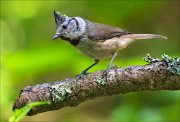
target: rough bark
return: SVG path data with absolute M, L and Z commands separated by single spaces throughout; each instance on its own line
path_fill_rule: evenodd
M 103 71 L 98 71 L 94 73 L 89 74 L 85 76 L 79 80 L 76 78 L 70 78 L 60 81 L 40 84 L 33 86 L 27 86 L 21 90 L 19 97 L 14 103 L 13 109 L 20 108 L 24 106 L 28 103 L 38 101 L 50 101 L 51 104 L 38 106 L 32 108 L 28 115 L 33 115 L 44 112 L 54 110 L 60 109 L 67 106 L 75 106 L 87 100 L 96 98 L 97 97 L 113 95 L 118 94 L 122 94 L 132 92 L 143 91 L 166 90 L 180 90 L 180 73 L 179 75 L 180 67 L 179 58 L 175 64 L 176 73 L 172 68 L 172 62 L 170 63 L 165 59 L 161 61 L 152 59 L 147 59 L 152 63 L 147 65 L 141 66 L 131 66 L 123 68 L 115 68 L 111 69 L 107 76 L 103 79 L 102 76 Z

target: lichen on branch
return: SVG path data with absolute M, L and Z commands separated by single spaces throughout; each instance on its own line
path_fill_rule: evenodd
M 176 57 L 172 58 L 169 56 L 165 54 L 162 55 L 162 60 L 166 62 L 167 66 L 168 73 L 169 72 L 170 72 L 174 74 L 179 74 L 180 76 L 180 58 L 178 57 L 177 59 Z M 146 56 L 146 57 L 143 58 L 146 62 L 151 63 L 153 63 L 161 61 L 161 60 L 157 58 L 157 59 L 152 58 L 148 53 Z

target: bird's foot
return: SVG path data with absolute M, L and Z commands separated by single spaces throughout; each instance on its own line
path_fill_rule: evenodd
M 112 68 L 117 68 L 117 66 L 113 64 L 109 66 L 108 65 L 107 69 L 104 70 L 102 77 L 108 76 L 107 75 Z
M 112 64 L 113 65 L 108 66 L 104 71 L 103 70 L 102 77 L 97 78 L 96 82 L 103 85 L 106 83 L 106 77 L 109 72 L 112 68 L 117 68 L 117 66 Z
M 83 76 L 87 74 L 86 71 L 84 71 L 80 74 L 76 75 L 76 77 L 77 79 L 81 79 Z
M 109 73 L 110 69 L 108 68 L 104 70 L 103 73 L 102 77 L 108 76 L 106 75 Z

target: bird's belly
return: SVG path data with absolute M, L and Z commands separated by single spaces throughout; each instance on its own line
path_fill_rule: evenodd
M 112 56 L 113 53 L 116 52 L 116 48 L 112 47 L 113 46 L 104 45 L 104 42 L 100 42 L 88 40 L 84 40 L 80 42 L 77 46 L 77 47 L 81 52 L 89 57 L 91 57 L 95 59 L 99 59 L 108 57 Z

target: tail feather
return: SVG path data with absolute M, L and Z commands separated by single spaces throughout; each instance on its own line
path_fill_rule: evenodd
M 118 43 L 119 41 L 118 45 L 119 49 L 123 49 L 124 48 L 132 42 L 139 39 L 149 39 L 158 38 L 167 39 L 167 37 L 161 35 L 149 34 L 125 34 L 127 35 L 123 35 L 119 38 L 121 39 L 117 39 L 119 40 Z
M 149 34 L 129 34 L 127 35 L 128 37 L 129 38 L 134 40 L 139 39 L 147 39 L 160 38 L 167 39 L 167 37 L 161 35 Z

